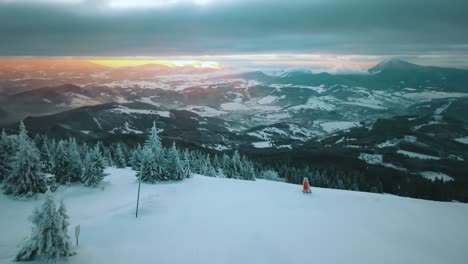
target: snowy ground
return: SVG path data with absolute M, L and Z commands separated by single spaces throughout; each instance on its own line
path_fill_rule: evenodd
M 75 225 L 81 224 L 80 246 L 77 255 L 69 259 L 68 264 L 115 263 L 256 263 L 274 264 L 280 263 L 465 263 L 468 258 L 468 230 L 466 222 L 468 218 L 468 204 L 444 203 L 405 198 L 396 196 L 313 188 L 311 196 L 300 193 L 301 186 L 260 180 L 254 182 L 196 176 L 182 182 L 151 185 L 142 184 L 140 219 L 134 219 L 137 184 L 133 171 L 126 169 L 107 169 L 111 175 L 107 177 L 104 190 L 77 186 L 61 187 L 55 196 L 64 199 L 71 217 L 70 236 Z M 27 219 L 32 209 L 42 201 L 19 201 L 8 198 L 1 194 L 0 199 L 0 263 L 10 263 L 23 236 L 29 236 L 30 224 Z

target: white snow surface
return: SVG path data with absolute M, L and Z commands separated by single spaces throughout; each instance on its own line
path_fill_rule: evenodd
M 456 141 L 463 144 L 468 144 L 468 137 L 461 137 L 463 138 L 459 138 L 453 139 Z
M 387 163 L 383 161 L 383 155 L 379 154 L 373 154 L 365 153 L 361 153 L 359 157 L 358 158 L 364 161 L 369 164 L 376 165 L 380 165 L 385 167 L 394 169 L 396 170 L 405 171 L 406 169 L 394 165 L 390 163 Z
M 428 171 L 424 171 L 419 173 L 421 174 L 420 175 L 424 177 L 433 181 L 434 181 L 437 179 L 444 181 L 444 182 L 453 181 L 454 179 L 448 175 L 444 173 L 438 172 Z
M 441 158 L 434 156 L 428 155 L 414 152 L 403 150 L 398 150 L 397 153 L 406 156 L 413 158 L 421 159 L 425 159 L 427 160 L 429 159 L 438 160 Z
M 266 96 L 262 98 L 257 101 L 260 104 L 270 104 L 275 102 L 279 100 L 279 99 L 283 99 L 287 96 L 284 95 L 280 97 L 269 95 L 267 96 Z
M 221 109 L 225 110 L 226 111 L 244 111 L 249 109 L 248 107 L 240 103 L 234 102 L 230 102 L 228 103 L 224 103 L 220 105 Z
M 110 175 L 106 177 L 103 184 L 104 188 L 86 188 L 79 185 L 61 186 L 54 195 L 66 203 L 71 223 L 69 234 L 73 237 L 74 225 L 81 225 L 80 244 L 77 255 L 69 258 L 67 264 L 90 264 L 157 263 L 161 264 L 200 263 L 236 264 L 240 263 L 273 264 L 289 263 L 293 264 L 320 263 L 347 264 L 351 263 L 370 264 L 417 263 L 434 264 L 438 263 L 464 264 L 468 258 L 468 230 L 465 223 L 468 218 L 468 204 L 436 202 L 386 195 L 316 188 L 312 187 L 312 194 L 306 195 L 301 192 L 302 186 L 263 180 L 247 181 L 206 177 L 197 175 L 181 182 L 154 184 L 142 184 L 141 189 L 139 218 L 135 220 L 135 206 L 138 184 L 132 169 L 106 169 Z M 37 200 L 14 200 L 0 193 L 0 263 L 11 263 L 22 237 L 30 235 L 31 225 L 28 219 L 34 208 L 42 203 L 43 197 Z
M 341 130 L 351 129 L 349 128 L 360 126 L 360 123 L 358 122 L 342 121 L 331 121 L 327 122 L 319 123 L 323 130 L 324 130 L 328 133 L 335 132 Z
M 289 110 L 299 110 L 310 109 L 328 111 L 332 111 L 335 109 L 335 105 L 332 104 L 328 102 L 326 102 L 330 99 L 327 97 L 325 101 L 324 97 L 310 97 L 306 103 L 304 104 L 294 106 L 289 108 Z
M 124 106 L 120 106 L 118 107 L 110 110 L 110 111 L 123 113 L 128 114 L 139 114 L 154 115 L 158 115 L 164 117 L 170 118 L 170 112 L 168 111 L 151 110 L 141 109 L 132 109 Z
M 203 117 L 214 117 L 222 115 L 227 113 L 228 112 L 218 110 L 214 108 L 207 106 L 192 106 L 192 105 L 184 108 L 180 108 L 180 110 L 186 110 L 197 114 Z
M 272 147 L 272 143 L 269 141 L 263 141 L 259 142 L 253 142 L 252 145 L 256 148 L 268 148 Z

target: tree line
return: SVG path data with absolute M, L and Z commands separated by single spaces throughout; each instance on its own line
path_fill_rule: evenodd
M 261 159 L 250 159 L 236 151 L 213 154 L 198 150 L 179 149 L 174 142 L 171 147 L 163 147 L 155 124 L 151 129 L 148 137 L 142 145 L 130 146 L 121 142 L 105 145 L 100 142 L 93 144 L 81 143 L 72 138 L 64 140 L 49 139 L 46 135 L 36 134 L 33 139 L 29 137 L 25 126 L 21 122 L 19 133 L 7 135 L 3 130 L 0 136 L 0 180 L 4 193 L 14 196 L 30 196 L 45 192 L 48 185 L 53 192 L 60 184 L 79 183 L 89 187 L 98 186 L 105 176 L 104 169 L 108 167 L 132 167 L 143 182 L 151 183 L 170 180 L 179 181 L 196 174 L 246 180 L 265 179 L 298 184 L 306 177 L 312 186 L 337 189 L 382 193 L 389 193 L 418 198 L 447 201 L 455 200 L 466 201 L 466 197 L 459 194 L 464 192 L 454 182 L 432 181 L 416 175 L 404 175 L 400 172 L 392 171 L 374 166 L 361 170 L 336 166 L 317 166 L 297 160 L 265 158 Z
M 155 124 L 152 128 L 148 138 L 143 146 L 139 145 L 133 148 L 121 143 L 106 146 L 100 142 L 93 145 L 78 142 L 73 138 L 57 140 L 49 138 L 45 135 L 37 135 L 33 138 L 29 137 L 26 127 L 21 121 L 18 134 L 9 135 L 3 130 L 0 136 L 0 181 L 5 194 L 18 197 L 20 196 L 31 197 L 38 193 L 44 193 L 49 188 L 54 191 L 60 184 L 80 183 L 86 186 L 93 187 L 98 186 L 105 176 L 104 168 L 114 166 L 120 168 L 131 167 L 137 172 L 136 176 L 143 182 L 152 183 L 171 180 L 179 181 L 189 177 L 194 173 L 208 176 L 232 178 L 246 180 L 255 180 L 257 171 L 255 170 L 253 162 L 236 152 L 231 155 L 225 154 L 221 156 L 207 154 L 197 151 L 192 151 L 187 149 L 181 150 L 174 144 L 168 148 L 163 147 Z

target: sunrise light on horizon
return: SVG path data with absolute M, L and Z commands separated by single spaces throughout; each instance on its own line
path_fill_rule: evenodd
M 220 69 L 224 68 L 218 62 L 212 61 L 183 60 L 142 60 L 120 59 L 103 59 L 101 60 L 88 60 L 89 62 L 100 65 L 114 68 L 125 67 L 130 67 L 146 65 L 160 65 L 168 67 L 183 67 L 187 66 L 195 68 L 201 68 Z

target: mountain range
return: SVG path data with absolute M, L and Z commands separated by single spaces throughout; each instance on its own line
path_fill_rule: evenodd
M 122 139 L 130 144 L 140 143 L 155 121 L 165 144 L 170 144 L 174 141 L 182 145 L 215 153 L 237 150 L 256 157 L 288 157 L 294 160 L 305 160 L 309 165 L 332 161 L 339 165 L 369 169 L 378 168 L 392 175 L 406 174 L 455 181 L 463 188 L 468 187 L 468 117 L 462 113 L 468 111 L 468 70 L 423 66 L 396 59 L 377 64 L 365 74 L 336 74 L 293 71 L 274 76 L 260 72 L 225 73 L 221 70 L 184 67 L 177 69 L 156 65 L 148 65 L 113 69 L 86 62 L 69 63 L 59 61 L 52 65 L 35 62 L 7 63 L 0 66 L 0 125 L 10 131 L 15 131 L 21 118 L 33 133 L 40 132 L 56 138 L 73 136 L 82 140 L 111 142 Z

